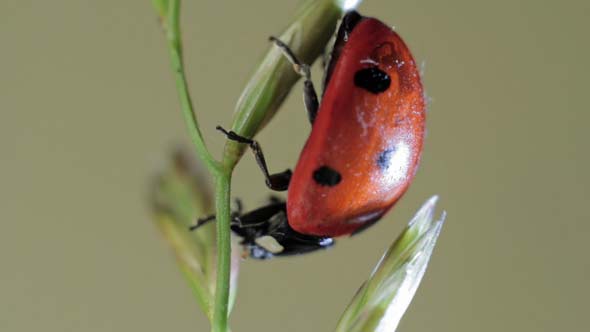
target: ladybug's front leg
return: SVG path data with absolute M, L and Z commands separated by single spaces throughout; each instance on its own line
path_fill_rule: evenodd
M 287 190 L 291 178 L 292 172 L 288 169 L 280 173 L 270 174 L 261 148 L 258 142 L 254 140 L 241 136 L 234 132 L 226 130 L 220 126 L 216 126 L 217 129 L 225 134 L 228 139 L 241 143 L 248 144 L 253 152 L 257 162 L 265 177 L 266 185 L 272 190 L 279 191 L 283 191 Z
M 284 43 L 276 37 L 271 36 L 269 39 L 278 47 L 282 50 L 286 58 L 292 63 L 295 70 L 298 74 L 304 77 L 304 101 L 306 109 L 308 113 L 309 121 L 313 124 L 319 108 L 318 98 L 313 83 L 311 79 L 310 66 L 300 62 L 291 49 Z

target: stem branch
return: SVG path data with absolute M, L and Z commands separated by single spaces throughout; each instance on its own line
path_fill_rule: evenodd
M 213 174 L 221 169 L 220 163 L 213 158 L 209 152 L 204 141 L 198 125 L 198 120 L 195 114 L 193 105 L 188 88 L 185 72 L 182 54 L 182 44 L 180 34 L 180 0 L 173 0 L 169 2 L 167 25 L 167 35 L 171 64 L 175 78 L 176 84 L 180 99 L 184 119 L 189 131 L 189 134 L 199 156 L 205 163 L 208 168 Z

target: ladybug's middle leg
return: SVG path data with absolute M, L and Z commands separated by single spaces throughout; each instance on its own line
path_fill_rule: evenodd
M 237 223 L 238 223 L 239 218 L 243 213 L 243 205 L 241 199 L 235 197 L 234 202 L 235 200 L 236 209 L 230 215 L 232 224 Z M 189 231 L 193 231 L 206 224 L 210 222 L 212 222 L 216 220 L 216 216 L 215 214 L 211 214 L 204 217 L 199 218 L 195 224 L 190 226 L 189 227 Z
M 293 65 L 295 71 L 300 75 L 304 77 L 304 103 L 308 114 L 309 120 L 312 125 L 318 113 L 319 105 L 318 98 L 312 81 L 311 79 L 310 66 L 300 62 L 288 45 L 272 35 L 269 39 L 274 42 L 276 46 L 280 48 L 285 56 Z
M 226 130 L 219 125 L 215 128 L 225 134 L 228 139 L 241 143 L 248 144 L 254 154 L 256 160 L 265 177 L 266 185 L 272 190 L 279 191 L 283 191 L 287 190 L 291 178 L 292 172 L 288 169 L 280 173 L 270 174 L 261 148 L 258 142 L 254 140 L 241 136 L 234 132 Z

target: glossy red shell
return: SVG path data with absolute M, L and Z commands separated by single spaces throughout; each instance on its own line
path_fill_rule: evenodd
M 289 186 L 287 202 L 287 215 L 290 226 L 299 233 L 322 236 L 340 236 L 350 234 L 378 219 L 401 197 L 408 187 L 416 171 L 423 145 L 425 117 L 425 102 L 418 69 L 408 47 L 392 29 L 376 19 L 363 18 L 352 30 L 336 62 L 310 135 L 300 156 Z M 375 94 L 355 85 L 354 77 L 358 70 L 376 66 L 389 75 L 391 82 L 388 90 Z M 313 173 L 323 166 L 329 167 L 340 173 L 341 179 L 337 185 L 321 185 L 314 180 Z

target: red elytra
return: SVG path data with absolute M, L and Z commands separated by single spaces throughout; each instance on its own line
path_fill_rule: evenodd
M 313 124 L 311 133 L 301 153 L 293 175 L 289 170 L 270 175 L 259 144 L 255 141 L 218 127 L 231 140 L 249 144 L 264 175 L 269 188 L 279 191 L 288 190 L 287 202 L 274 197 L 269 204 L 246 213 L 239 211 L 232 216 L 231 230 L 242 238 L 241 243 L 249 252 L 249 256 L 258 259 L 307 253 L 332 246 L 334 237 L 353 234 L 371 225 L 385 214 L 406 191 L 414 176 L 419 162 L 423 144 L 425 117 L 425 103 L 419 73 L 414 60 L 406 45 L 394 31 L 377 19 L 364 17 L 351 10 L 343 17 L 327 71 L 326 88 L 319 108 L 307 66 L 299 61 L 286 44 L 276 38 L 270 37 L 305 78 L 304 87 L 305 102 L 309 117 Z M 200 220 L 192 229 L 215 218 L 211 216 Z
M 289 185 L 287 203 L 287 219 L 290 226 L 296 231 L 303 234 L 333 237 L 351 234 L 371 224 L 387 212 L 404 193 L 413 179 L 421 156 L 425 126 L 425 101 L 418 68 L 408 48 L 397 33 L 377 19 L 362 17 L 350 33 L 334 65 L 310 135 L 302 151 Z M 387 83 L 382 76 L 384 72 L 389 78 L 389 85 L 382 91 Z

